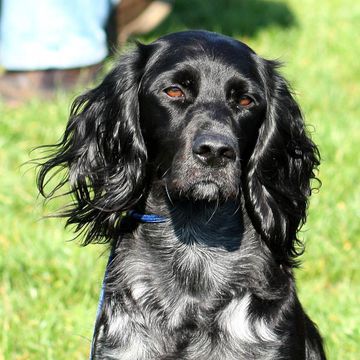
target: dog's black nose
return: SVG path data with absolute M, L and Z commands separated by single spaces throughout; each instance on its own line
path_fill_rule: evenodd
M 192 150 L 195 158 L 204 164 L 209 166 L 216 167 L 222 167 L 232 161 L 235 161 L 236 157 L 236 153 L 233 142 L 227 137 L 220 134 L 202 134 L 194 138 Z

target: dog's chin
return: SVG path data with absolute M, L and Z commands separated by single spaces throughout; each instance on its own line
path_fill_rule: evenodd
M 179 199 L 185 199 L 196 202 L 198 201 L 215 202 L 221 203 L 225 202 L 229 200 L 235 200 L 237 197 L 237 193 L 233 190 L 219 184 L 215 182 L 205 181 L 201 181 L 192 184 L 185 189 L 177 188 L 174 195 Z
M 196 201 L 204 201 L 202 200 L 209 201 L 218 201 L 224 198 L 224 195 L 218 185 L 212 182 L 201 182 L 194 184 L 189 190 L 189 198 L 190 198 Z
M 222 179 L 192 179 L 181 177 L 162 179 L 162 184 L 165 188 L 168 196 L 172 199 L 180 200 L 201 201 L 224 203 L 225 202 L 235 200 L 238 198 L 240 190 L 239 185 L 233 181 L 225 181 Z

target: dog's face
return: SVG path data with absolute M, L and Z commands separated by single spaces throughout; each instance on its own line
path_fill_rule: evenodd
M 184 33 L 176 36 L 170 35 L 153 44 L 153 53 L 147 62 L 141 83 L 139 94 L 141 128 L 149 151 L 150 164 L 156 169 L 155 174 L 163 183 L 171 197 L 184 197 L 195 200 L 224 201 L 235 198 L 239 195 L 242 164 L 247 162 L 256 138 L 259 127 L 265 116 L 266 102 L 264 85 L 259 74 L 256 60 L 257 56 L 245 45 L 232 39 L 212 34 L 206 37 L 188 36 Z
M 249 217 L 257 230 L 280 262 L 289 263 L 296 254 L 296 232 L 306 218 L 307 201 L 311 191 L 310 180 L 315 177 L 313 170 L 319 163 L 319 155 L 316 147 L 307 134 L 299 107 L 291 95 L 286 82 L 277 70 L 278 64 L 261 58 L 243 43 L 222 35 L 201 31 L 190 31 L 167 35 L 149 45 L 138 45 L 134 51 L 122 57 L 100 85 L 77 98 L 73 105 L 70 119 L 62 141 L 55 146 L 57 150 L 42 167 L 38 180 L 40 190 L 44 195 L 45 177 L 53 169 L 59 167 L 68 169 L 69 173 L 55 188 L 54 193 L 69 180 L 74 199 L 73 207 L 66 213 L 69 223 L 78 225 L 77 230 L 88 229 L 85 242 L 109 240 L 118 235 L 121 212 L 144 206 L 148 194 L 158 185 L 173 199 L 222 201 L 238 199 L 241 191 Z

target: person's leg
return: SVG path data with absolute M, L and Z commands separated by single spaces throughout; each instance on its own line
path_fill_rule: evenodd
M 2 6 L 0 22 L 0 64 L 6 71 L 0 78 L 0 97 L 7 99 L 17 97 L 20 102 L 22 97 L 27 98 L 34 94 L 42 95 L 51 93 L 56 87 L 70 87 L 80 79 L 85 80 L 93 76 L 99 64 L 107 55 L 107 43 L 104 28 L 112 5 L 110 0 L 31 0 L 2 0 Z

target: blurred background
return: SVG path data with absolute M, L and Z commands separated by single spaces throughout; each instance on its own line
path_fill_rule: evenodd
M 0 20 L 0 220 L 0 360 L 9 359 L 85 359 L 88 355 L 102 279 L 107 258 L 106 247 L 98 245 L 81 248 L 73 238 L 72 229 L 64 229 L 64 220 L 42 218 L 67 203 L 66 199 L 57 199 L 44 206 L 36 191 L 34 166 L 26 163 L 40 155 L 30 151 L 37 146 L 57 142 L 64 131 L 71 103 L 75 96 L 99 81 L 117 55 L 129 48 L 129 40 L 135 37 L 145 44 L 168 32 L 189 29 L 204 29 L 225 34 L 245 42 L 261 56 L 271 59 L 278 59 L 285 63 L 282 72 L 294 88 L 314 141 L 319 145 L 322 161 L 319 174 L 322 184 L 320 191 L 312 196 L 307 223 L 300 232 L 306 246 L 306 253 L 301 257 L 302 265 L 296 272 L 299 296 L 310 317 L 317 323 L 324 338 L 329 359 L 355 360 L 360 358 L 360 263 L 359 259 L 360 213 L 360 112 L 359 101 L 360 79 L 360 3 L 349 0 L 226 0 L 212 1 L 194 0 L 158 1 L 156 6 L 150 1 L 125 1 L 119 6 L 114 0 L 108 8 L 100 8 L 101 0 L 89 10 L 91 1 L 79 0 L 80 8 L 72 12 L 77 24 L 73 30 L 66 22 L 58 29 L 57 46 L 76 39 L 66 34 L 72 30 L 83 35 L 93 26 L 99 43 L 95 52 L 80 42 L 74 41 L 68 55 L 59 55 L 52 59 L 53 65 L 46 62 L 48 55 L 37 47 L 43 41 L 49 46 L 49 39 L 37 40 L 39 30 L 45 36 L 42 26 L 50 29 L 58 13 L 54 10 L 50 17 L 45 7 L 36 9 L 36 3 L 57 3 L 53 1 L 2 0 Z M 63 1 L 62 6 L 73 7 L 78 1 Z M 74 48 L 80 48 L 83 55 L 72 58 Z M 26 51 L 22 56 L 19 45 L 22 40 L 26 43 Z M 82 10 L 92 15 L 82 23 Z M 108 36 L 104 38 L 104 30 L 98 31 L 96 23 L 106 29 Z M 106 41 L 110 44 L 110 57 L 106 57 Z

